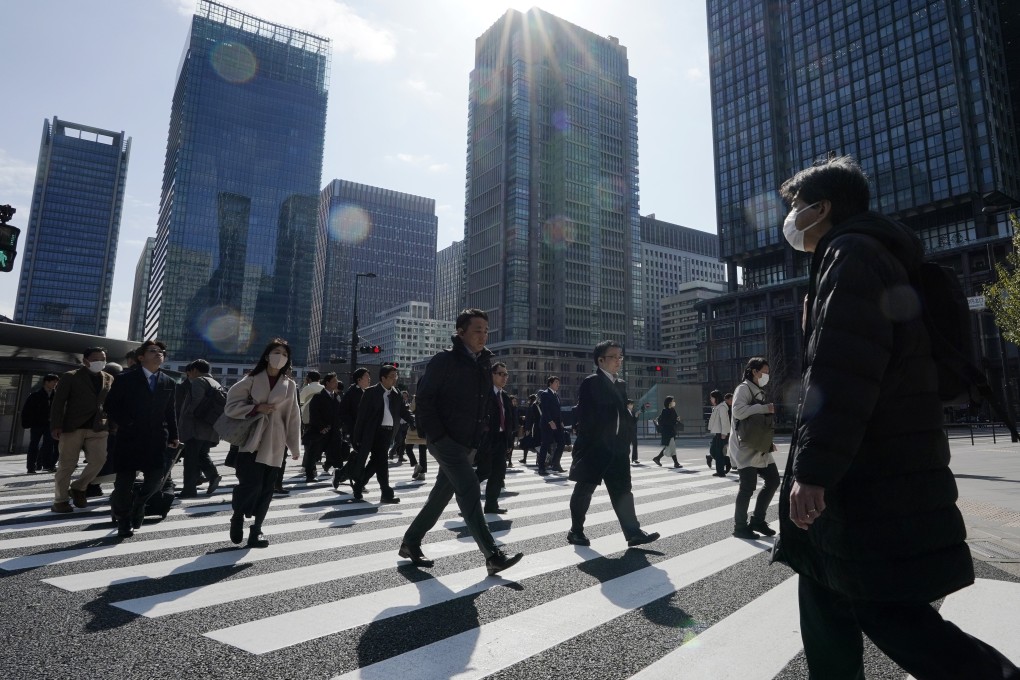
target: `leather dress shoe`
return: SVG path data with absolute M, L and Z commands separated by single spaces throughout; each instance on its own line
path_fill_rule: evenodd
M 240 515 L 233 515 L 230 520 L 230 530 L 229 534 L 231 542 L 238 545 L 243 541 L 243 530 L 244 518 Z
M 752 540 L 761 538 L 761 536 L 754 532 L 748 525 L 743 525 L 745 526 L 735 528 L 732 534 L 736 538 Z
M 305 478 L 305 482 L 308 483 L 313 483 L 315 482 L 317 478 L 316 474 L 312 473 L 313 474 L 306 474 Z
M 266 548 L 269 546 L 269 542 L 261 532 L 257 533 L 252 531 L 249 536 L 247 543 L 248 548 Z
M 207 489 L 206 490 L 206 495 L 211 495 L 215 492 L 219 485 L 222 479 L 222 476 L 218 475 L 209 480 Z
M 538 469 L 538 474 L 541 476 L 547 476 L 550 474 L 548 470 L 543 468 Z
M 508 512 L 507 509 L 498 507 L 487 507 L 483 509 L 483 513 L 500 514 L 505 514 Z
M 279 485 L 274 487 L 274 494 L 279 495 L 289 495 L 290 491 L 282 486 L 283 485 Z
M 523 553 L 517 553 L 513 556 L 509 556 L 498 548 L 491 556 L 486 559 L 486 567 L 489 576 L 492 576 L 506 569 L 511 567 L 520 561 L 523 557 Z
M 659 539 L 660 535 L 657 531 L 650 534 L 640 530 L 639 533 L 632 536 L 627 539 L 628 546 L 632 547 L 653 542 Z
M 550 468 L 556 472 L 564 473 L 567 471 L 561 467 L 557 466 L 557 467 Z
M 62 501 L 60 502 L 54 502 L 51 508 L 51 512 L 64 514 L 67 513 L 73 513 L 74 509 L 68 501 Z
M 760 533 L 766 537 L 776 536 L 776 532 L 774 529 L 770 528 L 767 522 L 754 520 L 752 519 L 749 523 L 748 527 L 754 532 Z
M 97 497 L 102 497 L 104 494 L 100 485 L 98 484 L 89 484 L 86 489 L 85 493 L 86 497 L 90 498 Z
M 346 480 L 340 468 L 336 468 L 333 475 L 332 485 L 334 489 L 338 489 L 340 484 Z
M 133 532 L 129 519 L 121 517 L 117 519 L 118 527 L 118 538 L 129 538 L 133 536 Z
M 132 509 L 130 519 L 131 527 L 134 529 L 139 529 L 142 525 L 145 513 L 144 505 Z
M 578 531 L 570 530 L 567 534 L 566 539 L 569 544 L 583 546 L 590 546 L 590 541 L 583 531 Z
M 181 499 L 197 498 L 198 495 L 196 490 L 188 490 L 186 491 L 182 491 L 176 496 Z
M 434 564 L 433 560 L 427 559 L 424 555 L 420 546 L 413 546 L 405 543 L 401 543 L 398 553 L 400 557 L 410 560 L 413 565 L 423 567 L 432 567 Z
M 88 503 L 85 491 L 71 487 L 69 489 L 69 493 L 75 507 L 82 508 L 86 507 Z
M 351 482 L 352 490 L 352 494 L 354 498 L 358 500 L 362 500 L 364 496 L 363 492 L 365 487 L 361 484 L 356 482 Z
M 393 496 L 389 496 L 387 497 L 383 497 L 380 499 L 380 503 L 387 504 L 400 504 L 400 498 Z

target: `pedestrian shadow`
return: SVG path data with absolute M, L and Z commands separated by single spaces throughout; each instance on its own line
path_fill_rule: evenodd
M 953 476 L 958 479 L 970 479 L 1001 482 L 1020 483 L 1020 480 L 1008 479 L 1000 476 L 982 475 L 956 474 Z
M 689 627 L 693 621 L 691 616 L 684 610 L 671 602 L 672 596 L 677 589 L 665 571 L 654 566 L 648 558 L 652 555 L 662 556 L 666 553 L 644 548 L 630 548 L 620 556 L 587 561 L 577 565 L 578 569 L 592 576 L 600 581 L 602 594 L 608 600 L 622 609 L 637 611 L 649 621 L 657 625 L 672 628 Z M 658 591 L 665 594 L 649 602 L 637 603 L 632 588 L 625 589 L 620 587 L 620 582 L 614 580 L 638 571 L 642 571 L 642 591 Z

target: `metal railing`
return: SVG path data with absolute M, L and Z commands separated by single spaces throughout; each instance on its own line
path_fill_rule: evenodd
M 948 439 L 964 439 L 969 436 L 972 445 L 975 445 L 975 438 L 986 438 L 990 436 L 995 444 L 998 436 L 1004 436 L 1008 441 L 1010 437 L 1010 431 L 1002 422 L 983 422 L 981 423 L 946 423 L 942 426 Z M 955 430 L 959 434 L 951 434 L 951 430 Z

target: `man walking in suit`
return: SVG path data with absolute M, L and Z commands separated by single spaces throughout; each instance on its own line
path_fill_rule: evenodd
M 140 369 L 125 372 L 115 381 L 104 406 L 117 427 L 116 456 L 117 475 L 110 499 L 112 509 L 118 524 L 118 536 L 122 538 L 132 537 L 134 529 L 139 529 L 143 521 L 145 503 L 162 485 L 166 470 L 166 449 L 178 447 L 178 432 L 175 414 L 175 399 L 176 383 L 160 370 L 165 358 L 165 344 L 159 341 L 148 340 L 141 347 L 142 356 Z M 138 470 L 144 474 L 140 490 L 133 489 Z
M 615 377 L 622 366 L 623 354 L 621 344 L 607 340 L 596 345 L 592 354 L 597 370 L 582 381 L 575 410 L 577 431 L 569 479 L 575 483 L 570 502 L 571 528 L 567 535 L 568 543 L 586 546 L 591 543 L 583 531 L 585 518 L 593 494 L 598 485 L 604 481 L 614 510 L 629 546 L 646 544 L 659 539 L 659 533 L 648 534 L 641 530 L 636 514 L 631 486 L 631 475 L 628 457 L 630 440 L 628 421 L 631 417 L 626 408 L 626 384 Z
M 103 406 L 113 383 L 113 376 L 103 371 L 107 363 L 105 348 L 92 347 L 85 350 L 83 357 L 83 367 L 63 374 L 58 382 L 51 406 L 50 417 L 53 439 L 57 440 L 59 456 L 55 478 L 55 499 L 51 511 L 61 513 L 73 512 L 69 499 L 73 499 L 75 507 L 83 508 L 87 505 L 86 488 L 99 473 L 105 463 L 108 432 Z M 70 484 L 71 477 L 78 464 L 79 456 L 84 448 L 86 465 L 78 480 Z
M 28 474 L 36 474 L 38 470 L 44 469 L 54 471 L 56 458 L 53 453 L 54 441 L 51 434 L 50 419 L 51 407 L 56 386 L 60 377 L 51 373 L 44 376 L 41 388 L 32 392 L 26 400 L 22 410 L 22 427 L 30 432 L 29 448 L 26 461 Z
M 355 370 L 352 374 L 352 384 L 343 395 L 340 401 L 340 419 L 343 427 L 344 437 L 341 443 L 341 456 L 345 461 L 344 465 L 335 469 L 332 485 L 334 489 L 338 489 L 340 484 L 345 481 L 354 478 L 353 473 L 358 463 L 357 451 L 353 450 L 357 445 L 353 439 L 353 435 L 361 400 L 365 391 L 370 386 L 370 375 L 367 368 L 362 367 Z
M 361 500 L 366 483 L 375 475 L 379 481 L 381 492 L 381 503 L 400 503 L 388 480 L 388 452 L 394 436 L 394 430 L 402 417 L 411 422 L 413 417 L 398 391 L 394 389 L 398 376 L 398 371 L 394 366 L 386 364 L 380 367 L 379 382 L 366 390 L 360 402 L 353 438 L 358 451 L 358 464 L 351 476 L 354 498 Z M 363 466 L 367 456 L 368 464 Z
M 485 502 L 483 511 L 487 513 L 504 514 L 506 509 L 498 507 L 498 498 L 504 483 L 507 467 L 507 452 L 513 447 L 516 410 L 512 407 L 510 396 L 503 391 L 508 381 L 509 374 L 506 365 L 502 362 L 496 362 L 491 368 L 493 385 L 486 422 L 486 428 L 478 454 L 477 468 L 479 480 L 486 480 Z
M 433 562 L 424 556 L 420 545 L 426 533 L 434 527 L 454 494 L 466 525 L 486 560 L 488 575 L 493 575 L 518 563 L 524 554 L 507 555 L 495 542 L 483 515 L 478 480 L 471 463 L 481 441 L 485 418 L 493 387 L 490 362 L 493 355 L 485 346 L 488 334 L 488 316 L 482 309 L 466 309 L 458 315 L 452 348 L 440 352 L 431 359 L 418 383 L 416 398 L 416 415 L 419 429 L 424 433 L 429 451 L 438 463 L 440 469 L 428 499 L 405 533 L 398 554 L 418 566 L 432 566 Z
M 304 437 L 305 455 L 304 465 L 306 476 L 306 482 L 311 483 L 316 481 L 316 468 L 321 455 L 325 458 L 323 466 L 325 472 L 331 467 L 338 469 L 341 465 L 339 444 L 341 439 L 340 394 L 342 386 L 335 372 L 329 372 L 322 379 L 322 389 L 310 398 L 308 406 L 309 419 L 305 427 Z
M 555 376 L 549 376 L 547 380 L 547 388 L 538 392 L 538 402 L 540 417 L 541 447 L 538 454 L 538 471 L 540 475 L 547 475 L 549 470 L 564 472 L 560 464 L 564 440 L 560 401 L 558 395 L 560 380 Z

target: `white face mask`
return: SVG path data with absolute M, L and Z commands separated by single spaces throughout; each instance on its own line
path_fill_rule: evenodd
M 287 356 L 283 354 L 270 354 L 268 357 L 268 361 L 269 365 L 278 370 L 282 369 L 286 364 L 288 360 Z
M 802 211 L 817 205 L 817 202 L 798 210 L 791 210 L 784 221 L 783 228 L 784 236 L 791 246 L 796 250 L 804 252 L 806 248 L 804 244 L 806 231 L 816 226 L 822 220 L 820 218 L 803 229 L 798 230 L 796 223 L 797 216 Z
M 106 362 L 99 360 L 89 362 L 88 366 L 88 370 L 95 374 L 102 371 L 105 368 Z
M 767 385 L 769 380 L 769 374 L 763 372 L 758 379 L 758 386 L 763 387 Z

